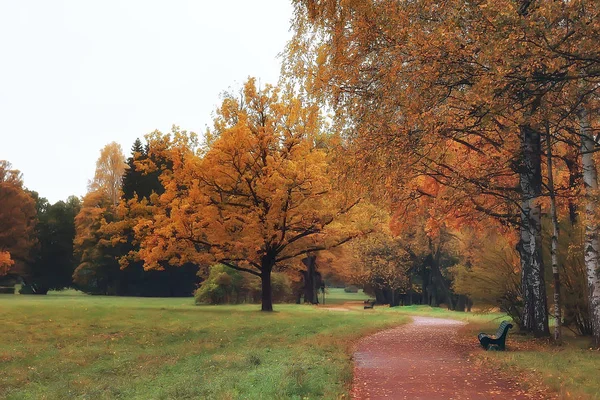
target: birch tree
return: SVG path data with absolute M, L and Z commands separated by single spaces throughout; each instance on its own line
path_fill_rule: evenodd
M 93 180 L 89 184 L 89 191 L 101 191 L 109 198 L 114 207 L 119 203 L 122 191 L 123 176 L 127 166 L 121 146 L 115 142 L 111 142 L 102 149 L 99 157 L 96 163 L 96 168 Z

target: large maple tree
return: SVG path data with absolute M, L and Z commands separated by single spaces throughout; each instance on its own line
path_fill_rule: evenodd
M 151 144 L 150 148 L 158 149 L 172 162 L 172 170 L 160 176 L 166 192 L 150 198 L 151 217 L 140 218 L 134 228 L 141 245 L 136 256 L 144 260 L 146 268 L 160 268 L 161 261 L 178 264 L 191 262 L 206 266 L 217 262 L 260 277 L 262 288 L 262 311 L 272 311 L 271 274 L 275 266 L 292 265 L 292 260 L 317 251 L 338 246 L 369 230 L 367 211 L 356 198 L 337 190 L 326 151 L 318 147 L 321 121 L 318 108 L 306 104 L 298 98 L 269 85 L 259 90 L 253 78 L 245 84 L 240 98 L 229 97 L 224 100 L 215 120 L 215 129 L 209 133 L 207 147 L 202 151 L 194 151 L 193 141 L 184 138 L 156 137 L 150 140 L 169 144 L 165 146 Z

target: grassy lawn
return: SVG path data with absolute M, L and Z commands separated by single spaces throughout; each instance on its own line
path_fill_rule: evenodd
M 348 302 L 362 302 L 370 298 L 370 296 L 364 293 L 361 288 L 357 293 L 353 293 L 345 292 L 343 288 L 327 288 L 325 295 L 325 305 L 333 305 L 342 304 Z M 320 292 L 319 301 L 322 301 L 322 295 Z
M 303 305 L 277 305 L 274 313 L 260 313 L 257 305 L 221 306 L 194 306 L 192 298 L 134 298 L 90 296 L 70 291 L 41 296 L 0 295 L 0 399 L 115 399 L 170 399 L 203 398 L 220 399 L 337 398 L 347 396 L 352 374 L 350 351 L 353 340 L 378 330 L 405 322 L 412 315 L 459 319 L 469 323 L 461 332 L 465 340 L 476 343 L 476 335 L 480 330 L 493 333 L 505 316 L 499 313 L 461 313 L 423 306 L 389 308 L 382 306 L 365 311 L 361 304 L 349 305 L 350 312 Z M 517 374 L 520 380 L 546 385 L 567 398 L 600 398 L 600 380 L 596 379 L 600 366 L 600 353 L 588 349 L 589 340 L 569 337 L 561 347 L 520 335 L 513 330 L 508 334 L 508 352 L 487 352 L 477 349 L 472 356 L 476 361 Z M 326 295 L 326 305 L 362 300 L 367 297 L 361 293 L 346 293 L 341 289 L 330 290 Z
M 363 335 L 404 322 L 408 319 L 386 308 L 373 312 L 356 311 L 342 312 L 301 305 L 276 305 L 275 313 L 260 313 L 257 305 L 223 306 L 194 306 L 192 298 L 129 298 L 79 295 L 73 292 L 43 296 L 0 295 L 0 399 L 65 399 L 69 398 L 104 399 L 174 399 L 197 398 L 232 399 L 238 398 L 261 399 L 284 398 L 338 398 L 347 393 L 352 376 L 352 367 L 349 352 L 352 341 Z

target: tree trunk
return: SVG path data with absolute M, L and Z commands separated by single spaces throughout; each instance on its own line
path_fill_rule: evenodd
M 430 303 L 429 302 L 429 290 L 428 285 L 430 277 L 429 271 L 427 269 L 427 265 L 426 267 L 425 262 L 422 266 L 422 297 L 421 304 L 425 305 Z
M 263 260 L 262 266 L 261 279 L 261 290 L 262 288 L 261 296 L 262 306 L 261 311 L 266 311 L 270 312 L 273 311 L 272 298 L 271 275 L 273 264 L 270 260 Z
M 580 172 L 578 166 L 578 157 L 576 151 L 573 150 L 571 146 L 570 146 L 565 158 L 565 164 L 569 172 L 569 188 L 575 188 L 580 178 Z M 578 212 L 577 205 L 576 201 L 572 195 L 568 199 L 569 219 L 572 227 L 576 225 L 578 218 Z
M 408 287 L 406 294 L 406 299 L 404 303 L 404 305 L 410 306 L 411 305 L 413 300 L 412 297 L 413 290 L 412 292 L 412 276 L 413 275 L 409 274 L 409 278 Z
M 383 291 L 382 290 L 378 288 L 374 288 L 374 292 L 376 301 L 378 304 L 385 304 L 386 302 L 385 296 Z
M 311 255 L 302 259 L 302 263 L 308 268 L 303 272 L 304 280 L 304 302 L 312 304 L 318 304 L 318 290 L 320 282 L 319 275 L 316 270 L 316 255 Z
M 597 171 L 593 157 L 593 152 L 595 145 L 587 111 L 583 106 L 580 112 L 580 127 L 582 162 L 583 178 L 586 198 L 585 217 L 584 258 L 588 287 L 589 309 L 594 341 L 594 346 L 600 346 L 600 278 L 598 274 L 598 259 L 600 247 L 598 235 L 598 227 L 596 221 L 596 212 L 597 204 L 595 197 L 598 188 L 597 177 Z
M 520 177 L 523 200 L 523 221 L 527 221 L 528 238 L 523 243 L 523 251 L 528 253 L 527 259 L 529 266 L 524 269 L 523 274 L 525 279 L 524 286 L 530 295 L 525 297 L 525 309 L 528 313 L 533 311 L 533 316 L 528 316 L 525 327 L 533 331 L 535 337 L 549 336 L 547 305 L 544 274 L 544 266 L 542 258 L 541 207 L 539 200 L 542 193 L 541 162 L 541 138 L 539 132 L 528 125 L 522 125 L 521 130 L 521 139 L 523 163 L 521 170 Z
M 520 256 L 521 270 L 521 285 L 523 297 L 523 309 L 520 329 L 527 332 L 531 332 L 533 329 L 533 314 L 534 316 L 530 279 L 531 274 L 530 269 L 530 254 L 529 250 L 530 246 L 530 232 L 528 227 L 529 203 L 528 201 L 522 201 L 521 210 L 521 215 L 520 238 L 517 248 Z
M 553 181 L 552 150 L 549 128 L 546 134 L 547 156 L 548 189 L 550 195 L 551 215 L 553 230 L 551 241 L 551 258 L 553 277 L 553 282 L 554 318 L 554 338 L 557 342 L 561 340 L 561 324 L 562 320 L 561 315 L 560 284 L 558 253 L 558 242 L 559 228 L 556 207 L 555 191 Z

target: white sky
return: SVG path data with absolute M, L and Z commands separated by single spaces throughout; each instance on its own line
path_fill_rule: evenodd
M 61 0 L 0 0 L 0 159 L 6 159 L 24 174 L 25 185 L 53 203 L 73 195 L 82 196 L 86 191 L 87 181 L 93 177 L 96 161 L 103 146 L 112 141 L 120 143 L 127 157 L 135 139 L 157 129 L 167 133 L 173 124 L 189 131 L 203 133 L 223 91 L 241 86 L 248 76 L 255 76 L 263 83 L 277 83 L 281 63 L 277 57 L 290 37 L 289 26 L 292 10 L 289 0 Z

